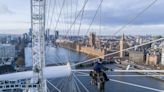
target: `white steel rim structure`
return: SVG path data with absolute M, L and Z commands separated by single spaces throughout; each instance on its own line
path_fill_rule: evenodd
M 52 78 L 58 78 L 62 77 L 69 76 L 71 75 L 71 71 L 72 71 L 69 63 L 67 63 L 67 65 L 56 66 L 52 66 L 44 68 L 43 71 L 43 77 L 47 79 Z M 29 79 L 33 78 L 33 71 L 23 71 L 25 72 L 21 72 L 6 74 L 0 75 L 0 81 L 7 80 L 12 81 L 24 79 Z
M 33 74 L 32 83 L 39 83 L 40 87 L 36 89 L 38 90 L 32 90 L 36 92 L 36 91 L 41 92 L 47 92 L 46 83 L 46 81 L 43 75 L 43 70 L 45 67 L 45 41 L 44 43 L 45 39 L 44 35 L 45 29 L 45 8 L 46 0 L 31 0 L 31 20 L 32 36 L 32 54 L 33 70 Z

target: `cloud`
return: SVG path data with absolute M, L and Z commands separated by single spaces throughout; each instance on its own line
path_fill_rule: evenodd
M 0 3 L 0 15 L 3 14 L 13 14 L 14 12 L 8 8 L 8 6 L 4 4 Z
M 102 21 L 102 30 L 104 30 L 104 34 L 112 33 L 115 30 L 128 23 L 129 19 L 130 20 L 143 10 L 144 8 L 150 4 L 154 0 L 104 0 L 102 6 L 102 11 L 101 15 Z M 1 26 L 2 24 L 4 25 L 0 27 L 6 29 L 10 28 L 8 26 L 12 29 L 21 27 L 22 29 L 24 28 L 28 30 L 29 26 L 21 26 L 18 24 L 29 24 L 27 23 L 21 23 L 24 21 L 30 21 L 30 10 L 30 3 L 28 3 L 28 0 L 23 1 L 21 0 L 17 0 L 13 2 L 9 1 L 11 0 L 7 0 L 3 2 L 4 4 L 0 3 L 0 15 L 3 14 L 7 14 L 5 15 L 0 17 Z M 154 33 L 161 33 L 155 31 L 158 30 L 162 31 L 163 27 L 156 25 L 163 25 L 164 23 L 164 13 L 162 10 L 164 7 L 164 0 L 158 0 L 156 3 L 143 14 L 134 21 L 131 25 L 132 27 L 126 29 L 122 32 L 133 33 L 135 34 L 135 32 L 142 33 L 143 33 L 144 29 L 147 34 L 149 30 Z M 63 29 L 64 25 L 59 25 L 65 23 L 66 25 L 70 25 L 74 20 L 75 19 L 76 5 L 78 13 L 83 6 L 85 0 L 66 0 L 66 3 L 63 9 L 62 14 L 59 21 L 58 29 Z M 82 32 L 86 33 L 85 32 L 85 31 L 92 20 L 93 17 L 100 2 L 100 0 L 88 0 L 88 2 L 86 6 L 82 23 Z M 53 24 L 56 24 L 56 21 L 60 12 L 61 7 L 62 3 L 63 0 L 57 0 L 55 8 L 55 13 L 53 17 Z M 95 19 L 91 28 L 91 29 L 95 30 L 99 30 L 99 11 L 98 14 Z M 51 19 L 52 12 L 55 0 L 52 0 L 51 5 L 50 17 L 48 21 Z M 79 25 L 80 17 L 80 15 L 77 19 L 76 25 Z M 14 14 L 13 10 L 14 11 L 18 12 L 12 16 L 10 14 Z M 15 25 L 7 25 L 13 23 Z M 3 22 L 7 20 L 10 22 Z M 11 22 L 15 21 L 20 23 Z M 77 31 L 79 27 L 80 26 L 77 26 Z M 28 9 L 29 12 L 25 11 Z M 73 2 L 71 6 L 71 1 Z M 26 3 L 23 2 L 27 1 L 26 2 Z M 92 29 L 95 28 L 97 29 Z
M 144 10 L 147 6 L 151 4 L 154 0 L 123 0 L 121 3 L 120 0 L 104 0 L 102 7 L 102 14 L 101 12 L 102 24 L 105 25 L 122 25 L 126 24 L 136 16 Z M 164 24 L 164 12 L 162 12 L 162 10 L 164 7 L 164 1 L 160 0 L 157 0 L 157 2 L 140 16 L 130 25 L 145 25 L 160 24 Z M 91 22 L 94 15 L 96 11 L 97 7 L 100 2 L 95 2 L 95 0 L 91 0 L 87 5 L 87 7 L 84 13 L 83 22 L 88 24 Z M 99 11 L 94 21 L 94 24 L 99 24 L 99 15 L 100 17 Z M 78 18 L 78 21 L 80 21 L 80 18 Z

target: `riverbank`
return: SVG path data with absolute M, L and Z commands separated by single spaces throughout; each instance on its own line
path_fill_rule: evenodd
M 87 54 L 91 56 L 98 57 L 102 56 L 100 57 L 104 59 L 105 58 L 104 55 L 106 54 L 106 50 L 104 49 L 97 49 L 93 47 L 82 46 L 76 43 L 70 43 L 66 42 L 68 43 L 64 42 L 62 43 L 58 43 L 59 46 L 65 48 L 75 51 Z

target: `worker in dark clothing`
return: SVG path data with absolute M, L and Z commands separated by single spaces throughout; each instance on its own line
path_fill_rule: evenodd
M 105 72 L 103 72 L 104 69 L 104 71 L 108 70 L 108 68 L 104 67 L 102 63 L 103 62 L 101 58 L 99 58 L 99 60 L 95 63 L 94 68 L 94 72 L 95 70 L 97 74 L 98 73 L 102 72 L 105 80 L 108 81 L 109 80 Z

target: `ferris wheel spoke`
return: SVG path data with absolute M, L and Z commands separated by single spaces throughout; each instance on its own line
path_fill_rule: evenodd
M 47 79 L 47 82 L 59 92 L 61 92 L 61 90 L 59 89 L 49 81 Z
M 63 63 L 64 59 L 60 56 L 58 56 L 60 60 L 58 61 L 63 65 L 64 65 L 64 61 Z
M 78 71 L 74 73 L 77 73 L 77 76 L 79 74 L 89 76 L 89 74 L 83 72 Z
M 64 88 L 68 86 L 66 86 L 68 82 L 67 83 L 67 79 L 64 79 L 64 83 L 63 81 L 62 84 L 60 88 L 62 91 L 66 89 Z
M 58 65 L 63 64 L 61 61 L 63 60 L 60 58 L 60 56 L 55 57 L 57 58 L 57 61 Z
M 73 77 L 71 80 L 71 87 L 69 88 L 71 88 L 70 92 L 78 92 L 76 90 L 76 86 L 73 80 Z
M 130 74 L 126 75 L 118 75 L 114 74 L 116 75 L 113 74 L 109 75 L 109 74 L 106 76 L 111 77 L 163 77 L 164 75 L 160 74 L 145 74 L 141 75 L 143 74 L 139 74 L 131 75 L 133 74 L 129 75 Z M 80 73 L 81 75 L 76 74 L 78 75 L 76 76 L 81 76 L 85 77 L 83 76 L 88 77 L 89 75 L 89 74 L 82 72 L 78 72 L 80 71 L 76 72 L 76 73 Z
M 63 79 L 59 81 L 56 85 L 56 87 L 62 91 L 62 89 L 66 81 L 66 79 Z M 54 81 L 55 81 L 55 80 L 54 79 Z M 53 89 L 53 91 L 54 91 L 54 90 Z
M 78 79 L 80 78 L 76 78 L 78 77 L 73 73 L 73 75 L 75 78 L 86 91 L 86 92 L 90 92 L 89 91 L 85 85 L 84 87 L 84 84 Z
M 91 69 L 76 69 L 72 70 L 72 72 L 89 72 L 93 70 Z
M 67 60 L 67 57 L 62 55 L 60 57 L 63 62 L 63 64 L 67 63 L 64 61 Z
M 56 87 L 57 87 L 63 84 L 65 80 L 66 79 L 62 79 L 61 81 L 57 83 Z
M 51 92 L 49 88 L 47 86 L 47 91 L 50 92 Z
M 88 77 L 89 77 L 89 74 L 84 72 L 78 72 L 80 71 L 77 72 L 75 72 L 80 74 L 76 74 L 77 76 Z
M 90 55 L 88 53 L 88 55 L 82 58 L 81 58 L 80 62 L 85 61 Z
M 79 92 L 81 92 L 78 84 L 74 78 L 73 79 L 73 80 L 78 91 Z
M 56 79 L 52 79 L 51 81 L 50 79 L 51 83 L 56 83 L 54 82 L 55 80 Z M 53 92 L 55 90 L 57 90 L 54 88 L 50 90 L 52 91 L 51 92 Z M 56 85 L 57 89 L 58 87 L 57 84 L 52 84 L 55 85 Z M 58 81 L 57 82 L 58 84 Z

